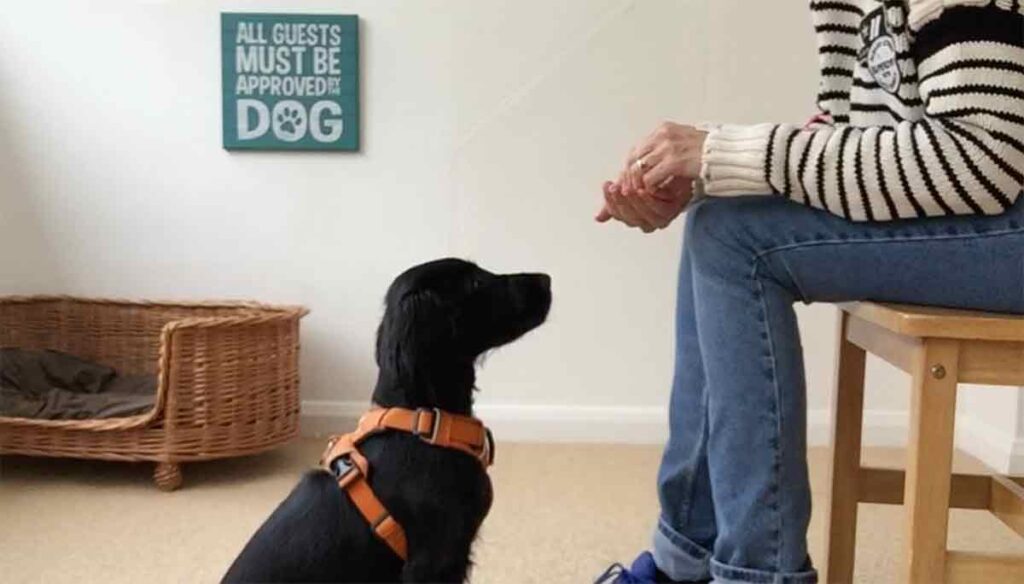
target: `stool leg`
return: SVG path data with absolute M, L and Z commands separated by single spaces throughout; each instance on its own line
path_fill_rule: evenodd
M 907 531 L 904 568 L 907 582 L 913 584 L 940 584 L 945 581 L 945 566 L 950 495 L 959 352 L 959 344 L 956 340 L 930 339 L 926 341 L 914 360 L 910 426 L 904 498 Z
M 825 556 L 826 582 L 833 584 L 850 584 L 853 579 L 858 497 L 858 480 L 860 467 L 866 351 L 847 340 L 847 325 L 851 316 L 840 310 L 839 337 L 834 395 L 832 401 L 832 432 L 830 468 L 830 501 L 826 513 L 826 535 Z

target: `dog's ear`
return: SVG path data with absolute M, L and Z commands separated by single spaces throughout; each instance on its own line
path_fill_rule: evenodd
M 442 350 L 451 350 L 453 323 L 441 304 L 439 296 L 432 290 L 420 290 L 406 295 L 388 307 L 378 330 L 376 356 L 382 375 L 389 377 L 404 385 L 414 386 L 420 383 L 425 373 L 422 369 L 428 367 L 431 355 Z

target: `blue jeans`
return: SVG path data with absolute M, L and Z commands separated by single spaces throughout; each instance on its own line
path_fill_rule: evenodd
M 945 218 L 868 224 L 855 223 L 773 196 L 709 198 L 696 203 L 688 213 L 678 288 L 676 368 L 670 406 L 670 435 L 658 476 L 661 515 L 654 537 L 654 557 L 659 568 L 675 580 L 713 579 L 717 582 L 803 583 L 818 579 L 807 552 L 806 535 L 811 509 L 806 452 L 806 397 L 803 360 L 793 303 L 874 300 L 1024 313 L 1024 199 L 1002 216 Z

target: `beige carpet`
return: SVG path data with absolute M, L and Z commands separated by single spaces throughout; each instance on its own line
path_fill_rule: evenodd
M 319 456 L 322 441 L 304 440 L 276 452 L 250 459 L 187 465 L 184 489 L 170 494 L 157 491 L 149 481 L 150 465 L 33 459 L 10 457 L 0 460 L 0 582 L 99 582 L 103 583 L 212 582 L 218 578 L 251 533 L 294 484 L 300 472 Z M 588 583 L 613 560 L 629 560 L 647 544 L 657 505 L 653 485 L 660 449 L 652 447 L 501 444 L 493 473 L 497 499 L 476 547 L 477 564 L 472 582 L 485 584 Z M 898 507 L 862 505 L 858 545 L 857 582 L 896 582 L 902 523 Z M 951 520 L 950 545 L 963 549 L 1024 553 L 1024 544 L 1007 528 L 983 512 L 955 511 Z M 811 455 L 816 511 L 809 536 L 812 556 L 821 558 L 824 451 L 816 450 Z M 897 452 L 870 451 L 868 461 L 898 462 Z M 967 468 L 977 463 L 961 459 L 957 464 Z

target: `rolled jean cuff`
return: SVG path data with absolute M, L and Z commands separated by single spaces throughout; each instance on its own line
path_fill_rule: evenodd
M 710 567 L 709 563 L 711 554 L 708 550 L 690 540 L 673 529 L 663 519 L 659 522 L 653 538 L 653 554 L 657 567 L 668 576 L 674 580 L 680 581 L 697 580 L 707 580 L 710 576 Z
M 817 572 L 813 569 L 799 572 L 781 573 L 735 567 L 720 563 L 712 559 L 710 563 L 710 570 L 714 584 L 816 584 L 818 580 Z

